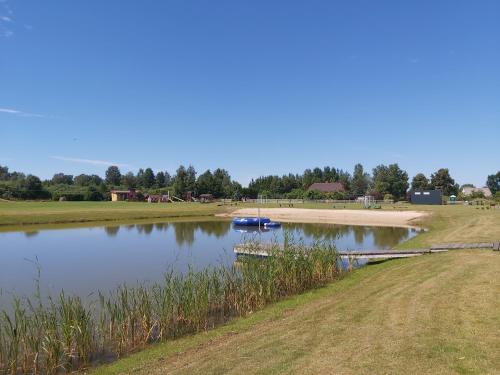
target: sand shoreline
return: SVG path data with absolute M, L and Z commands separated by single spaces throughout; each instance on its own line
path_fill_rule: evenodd
M 412 222 L 428 214 L 424 212 L 412 211 L 379 211 L 357 210 L 310 209 L 298 208 L 260 208 L 260 215 L 269 217 L 273 220 L 287 222 L 314 223 L 322 223 L 352 225 L 374 226 L 409 227 L 414 228 L 418 226 Z M 257 216 L 257 208 L 246 208 L 239 209 L 229 214 L 223 214 L 218 216 L 234 217 L 241 216 Z

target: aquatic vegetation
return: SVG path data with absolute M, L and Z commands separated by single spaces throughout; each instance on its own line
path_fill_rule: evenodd
M 275 246 L 271 250 L 273 256 L 264 259 L 251 256 L 243 257 L 229 267 L 220 266 L 199 271 L 190 269 L 185 274 L 166 273 L 163 282 L 150 285 L 122 286 L 107 294 L 99 293 L 97 301 L 85 305 L 78 296 L 70 296 L 61 291 L 59 296 L 42 303 L 39 292 L 31 299 L 14 298 L 11 311 L 2 311 L 0 318 L 0 374 L 51 374 L 68 372 L 87 367 L 103 358 L 117 358 L 151 343 L 173 339 L 180 336 L 209 329 L 232 318 L 249 314 L 272 302 L 309 289 L 319 287 L 337 278 L 341 272 L 338 266 L 336 250 L 333 245 L 316 243 L 312 248 L 287 240 L 285 247 Z

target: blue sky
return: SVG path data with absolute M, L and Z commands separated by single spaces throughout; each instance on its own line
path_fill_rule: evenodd
M 174 172 L 178 164 L 193 164 L 200 173 L 207 168 L 225 167 L 242 184 L 259 175 L 302 172 L 304 168 L 327 165 L 350 170 L 360 161 L 368 170 L 381 163 L 397 162 L 412 176 L 418 172 L 429 173 L 446 166 L 458 182 L 483 185 L 487 175 L 500 170 L 500 1 L 494 1 L 326 1 L 94 1 L 0 0 L 0 164 L 46 178 L 57 172 L 103 174 L 109 163 L 117 164 L 124 171 L 147 167 Z

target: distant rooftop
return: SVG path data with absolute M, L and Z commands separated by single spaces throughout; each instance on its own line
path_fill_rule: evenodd
M 486 198 L 493 196 L 489 188 L 487 187 L 480 188 L 468 187 L 464 187 L 462 190 L 463 194 L 467 196 L 472 194 L 476 192 L 482 192 Z

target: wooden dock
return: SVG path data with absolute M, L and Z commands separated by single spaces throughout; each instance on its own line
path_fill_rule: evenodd
M 337 252 L 340 257 L 346 259 L 380 259 L 403 258 L 412 257 L 441 252 L 445 252 L 450 250 L 467 249 L 487 249 L 500 250 L 500 243 L 450 243 L 448 244 L 437 244 L 428 249 L 389 250 L 367 250 L 339 251 Z M 236 245 L 233 250 L 236 255 L 264 257 L 271 256 L 273 249 L 283 248 L 283 245 L 268 243 L 247 243 Z

